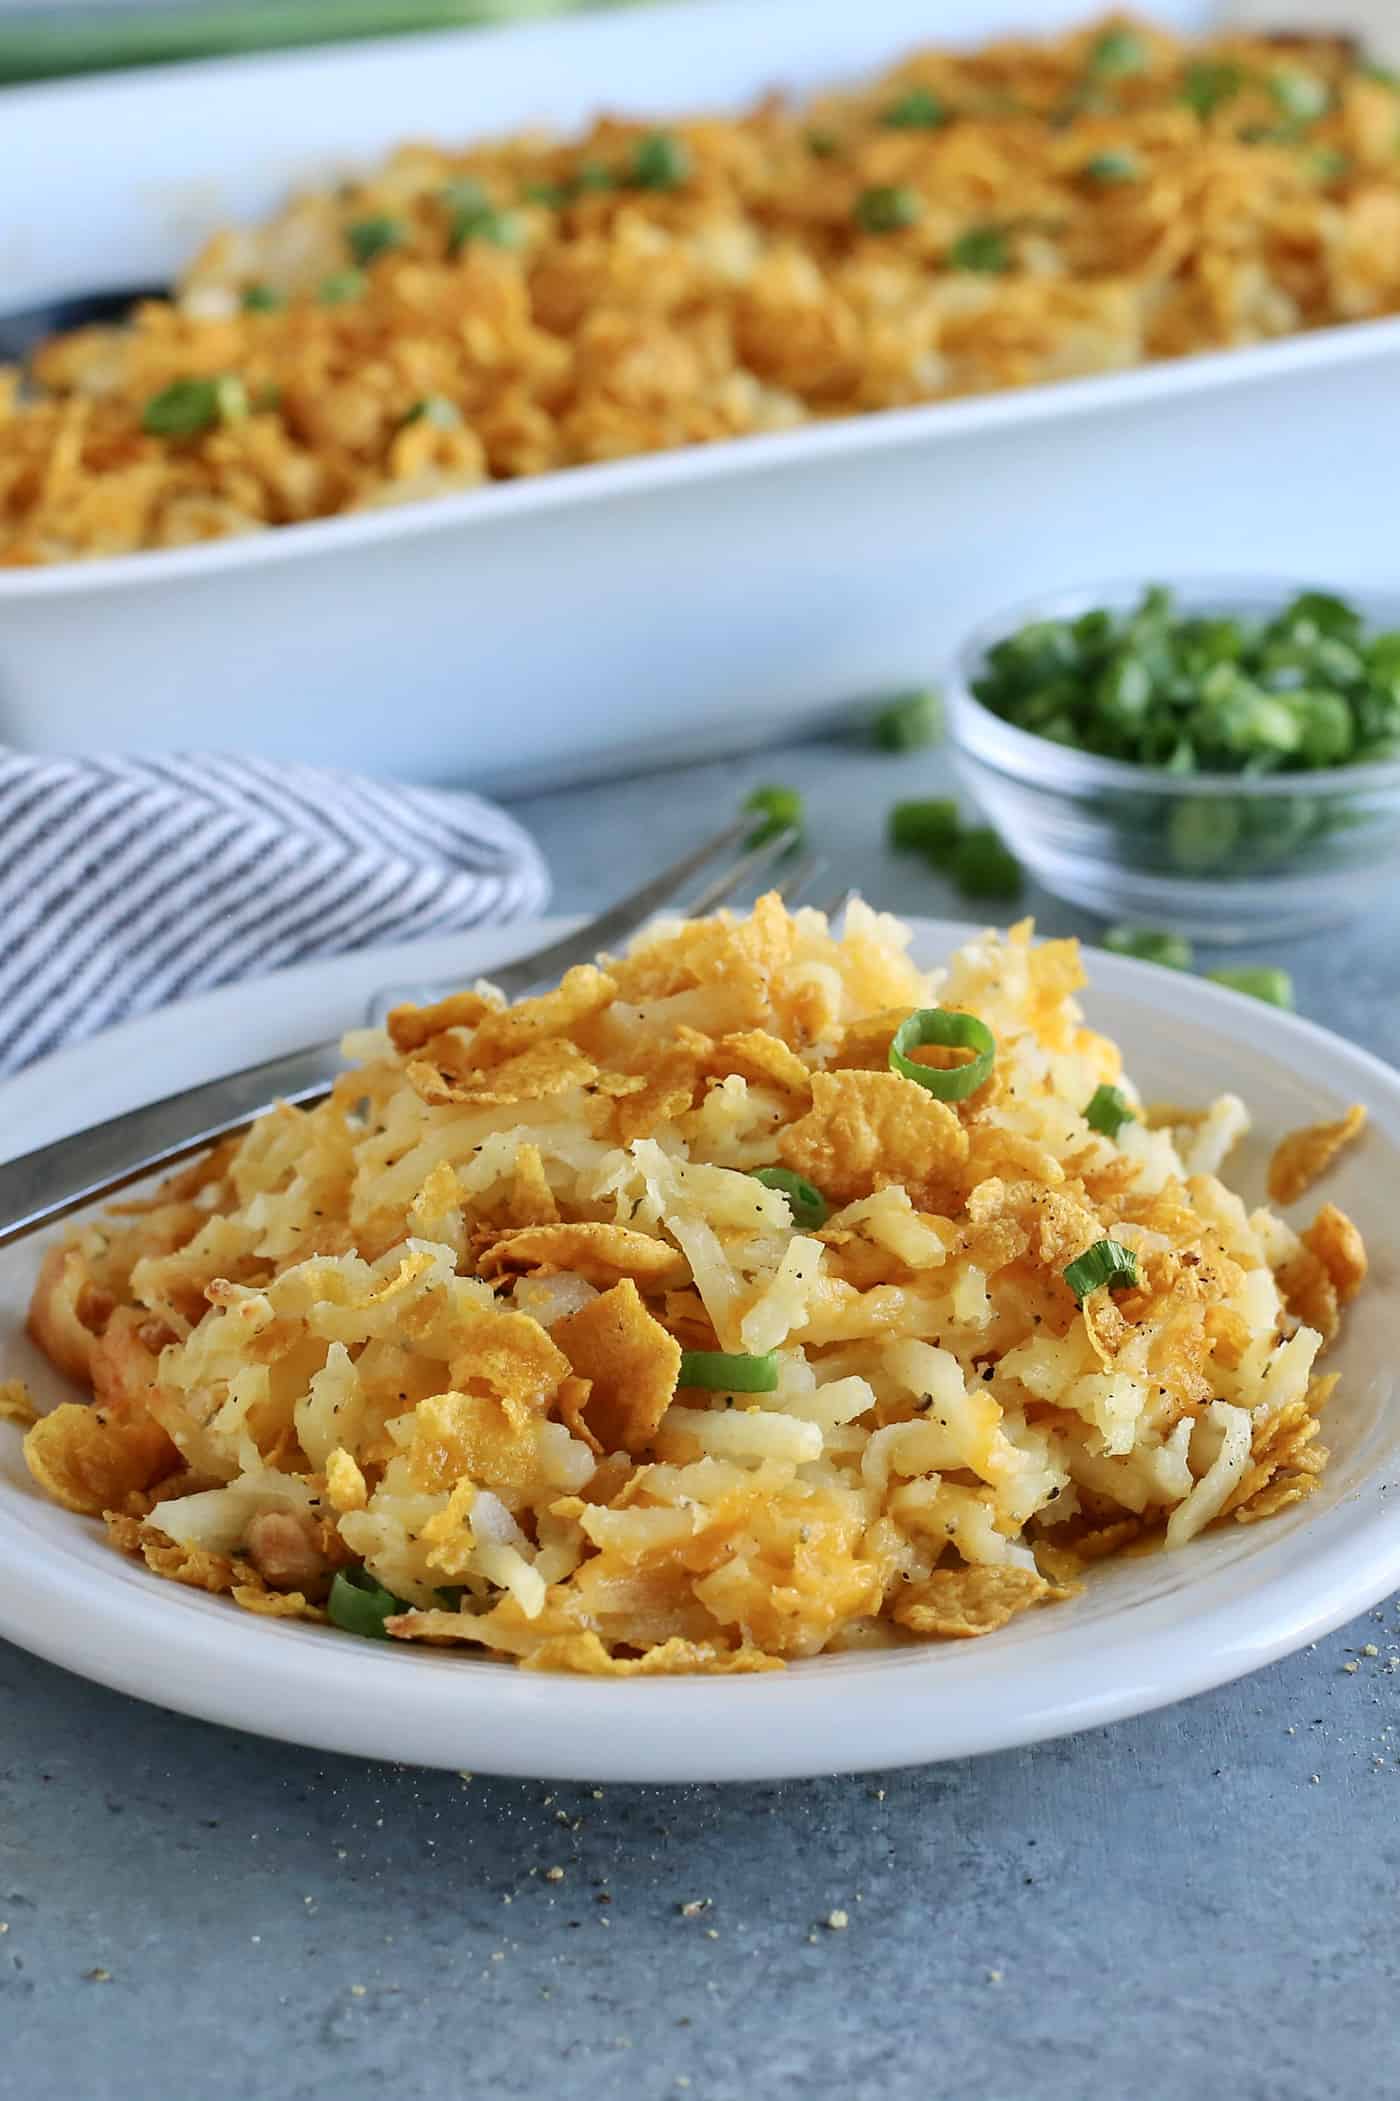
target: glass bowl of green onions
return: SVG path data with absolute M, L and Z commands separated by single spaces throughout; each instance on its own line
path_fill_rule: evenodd
M 949 685 L 948 712 L 960 775 L 991 821 L 1047 890 L 1105 916 L 1172 927 L 1203 941 L 1236 941 L 1311 930 L 1354 916 L 1400 865 L 1400 597 L 1364 591 L 1344 596 L 1288 582 L 1254 578 L 1107 584 L 1039 598 L 984 623 L 965 643 Z

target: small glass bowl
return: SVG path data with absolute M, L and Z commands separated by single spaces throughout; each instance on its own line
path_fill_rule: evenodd
M 1143 582 L 1117 580 L 1030 599 L 977 626 L 959 652 L 946 691 L 958 776 L 1006 841 L 1046 890 L 1112 920 L 1176 930 L 1205 942 L 1241 942 L 1320 929 L 1361 913 L 1400 867 L 1400 761 L 1380 761 L 1323 770 L 1260 776 L 1201 774 L 1181 776 L 1077 751 L 1015 727 L 985 708 L 971 692 L 992 646 L 1034 620 L 1073 620 L 1096 607 L 1128 612 L 1141 600 Z M 1271 617 L 1309 585 L 1282 578 L 1164 580 L 1182 615 Z M 1400 596 L 1348 589 L 1344 594 L 1371 630 L 1400 627 Z

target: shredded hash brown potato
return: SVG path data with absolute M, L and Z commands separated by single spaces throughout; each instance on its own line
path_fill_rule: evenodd
M 218 234 L 194 261 L 170 299 L 143 303 L 130 328 L 92 327 L 50 341 L 22 375 L 0 370 L 0 564 L 27 565 L 167 548 L 584 464 L 934 400 L 1114 370 L 1390 313 L 1400 307 L 1400 105 L 1392 82 L 1358 63 L 1345 40 L 1224 37 L 1193 44 L 1122 16 L 1063 38 L 920 52 L 880 79 L 800 108 L 771 97 L 743 115 L 698 115 L 657 134 L 648 122 L 609 116 L 575 139 L 522 135 L 460 149 L 412 142 L 360 178 L 296 197 L 268 223 Z M 164 389 L 193 379 L 219 383 L 203 421 L 186 413 L 143 420 Z
M 1316 1363 L 1366 1273 L 1361 1235 L 1329 1204 L 1302 1239 L 1269 1211 L 1248 1212 L 1217 1174 L 1247 1117 L 1228 1095 L 1189 1134 L 1192 1160 L 1140 1115 L 1106 1138 L 1082 1114 L 1101 1082 L 1140 1105 L 1114 1045 L 1083 1025 L 1077 944 L 986 934 L 932 975 L 913 966 L 903 926 L 854 902 L 838 938 L 823 916 L 764 898 L 749 917 L 663 923 L 619 958 L 509 1009 L 489 988 L 355 1039 L 360 1063 L 317 1108 L 279 1107 L 149 1198 L 82 1227 L 43 1265 L 30 1328 L 58 1365 L 91 1379 L 94 1403 L 61 1405 L 30 1428 L 25 1449 L 36 1481 L 66 1508 L 106 1517 L 114 1543 L 169 1579 L 225 1594 L 254 1612 L 321 1619 L 339 1570 L 387 1591 L 390 1638 L 469 1646 L 535 1668 L 626 1674 L 763 1669 L 825 1650 L 980 1635 L 1070 1593 L 1096 1559 L 1278 1511 L 1310 1493 L 1325 1462 L 1316 1417 L 1332 1386 Z M 991 1077 L 956 1105 L 888 1068 L 889 1040 L 905 1015 L 935 1003 L 979 1015 L 997 1040 Z M 1076 1300 L 1063 1271 L 1105 1237 L 1134 1252 L 1137 1282 Z M 768 1391 L 687 1384 L 687 1351 L 769 1363 Z M 785 1163 L 816 1183 L 832 1209 L 816 1231 L 797 1231 L 788 1198 L 752 1171 Z

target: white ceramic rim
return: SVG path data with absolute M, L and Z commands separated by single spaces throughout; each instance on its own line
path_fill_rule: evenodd
M 608 1681 L 539 1675 L 463 1658 L 350 1643 L 316 1628 L 255 1619 L 156 1579 L 115 1556 L 108 1581 L 19 1522 L 0 1587 L 0 1631 L 24 1648 L 98 1682 L 211 1721 L 336 1752 L 454 1768 L 583 1780 L 675 1782 L 785 1778 L 941 1760 L 1009 1748 L 1139 1714 L 1229 1681 L 1319 1638 L 1400 1585 L 1400 1504 L 1385 1504 L 1387 1462 L 1379 1459 L 1340 1504 L 1293 1527 L 1278 1519 L 1250 1558 L 1194 1580 L 1186 1560 L 1170 1593 L 1095 1621 L 1087 1648 L 1047 1640 L 998 1652 L 997 1640 L 820 1660 L 765 1677 Z M 517 928 L 472 941 L 463 937 L 342 959 L 203 996 L 56 1055 L 0 1088 L 0 1129 L 25 1128 L 36 1143 L 80 1122 L 54 1105 L 85 1103 L 85 1083 L 119 1051 L 123 1074 L 140 1071 L 144 1052 L 174 1045 L 191 1078 L 207 1073 L 210 1036 L 230 1029 L 275 985 L 280 1008 L 293 978 L 308 992 L 340 987 L 346 1000 L 381 983 L 487 968 L 525 945 Z M 1327 1074 L 1329 1088 L 1365 1101 L 1391 1144 L 1400 1147 L 1400 1074 L 1314 1025 L 1201 981 L 1192 981 L 1192 1011 L 1242 1048 Z M 1122 957 L 1095 954 L 1093 975 L 1161 1019 L 1179 1004 L 1180 977 Z M 944 954 L 977 930 L 946 922 L 914 921 L 921 953 Z M 1186 1590 L 1200 1600 L 1183 1618 L 1173 1600 Z
M 1046 789 L 1084 793 L 1110 788 L 1171 798 L 1346 799 L 1358 793 L 1400 792 L 1400 760 L 1279 774 L 1249 775 L 1204 772 L 1174 776 L 1159 768 L 1079 751 L 1022 729 L 994 714 L 971 689 L 991 648 L 1032 622 L 1074 618 L 1100 607 L 1117 612 L 1131 608 L 1151 584 L 1169 588 L 1182 614 L 1269 614 L 1304 591 L 1333 591 L 1355 605 L 1369 628 L 1400 628 L 1400 593 L 1271 575 L 1223 573 L 1216 575 L 1116 577 L 1038 593 L 981 620 L 957 650 L 946 682 L 951 724 L 958 743 L 970 757 L 996 771 Z

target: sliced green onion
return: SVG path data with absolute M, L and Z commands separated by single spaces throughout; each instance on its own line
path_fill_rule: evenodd
M 454 429 L 460 427 L 462 420 L 461 412 L 454 402 L 442 395 L 428 395 L 413 403 L 403 417 L 403 424 L 407 426 L 419 421 L 426 421 L 441 429 Z
M 931 1008 L 916 1011 L 900 1024 L 892 1038 L 888 1055 L 890 1068 L 946 1102 L 966 1100 L 989 1079 L 995 1062 L 996 1044 L 991 1030 L 976 1016 L 957 1010 Z M 909 1054 L 919 1047 L 932 1046 L 967 1049 L 975 1053 L 967 1063 L 943 1070 L 918 1062 Z
M 378 215 L 355 222 L 346 228 L 346 240 L 355 264 L 360 267 L 366 267 L 380 255 L 403 245 L 406 235 L 406 228 L 401 220 L 385 215 Z
M 1221 105 L 1239 93 L 1244 83 L 1243 72 L 1238 65 L 1228 61 L 1200 60 L 1188 66 L 1182 82 L 1181 99 L 1203 120 L 1208 117 Z
M 524 230 L 518 215 L 495 206 L 484 186 L 474 178 L 466 175 L 445 186 L 442 194 L 449 216 L 449 244 L 454 253 L 471 240 L 483 240 L 502 248 L 515 248 L 521 244 Z
M 454 252 L 473 241 L 482 241 L 504 249 L 516 249 L 522 244 L 524 230 L 517 214 L 508 211 L 490 208 L 454 216 L 450 238 Z
M 926 747 L 936 742 L 942 734 L 943 722 L 941 702 L 937 693 L 931 689 L 923 689 L 895 698 L 879 710 L 871 725 L 872 738 L 877 748 L 890 752 L 902 752 Z
M 442 188 L 440 195 L 451 216 L 479 213 L 493 209 L 492 198 L 482 183 L 471 175 L 463 175 L 453 179 Z
M 1136 183 L 1142 179 L 1141 165 L 1134 154 L 1125 150 L 1109 150 L 1095 156 L 1084 165 L 1083 173 L 1087 179 L 1103 187 Z
M 1303 124 L 1311 123 L 1324 114 L 1330 103 L 1331 95 L 1327 83 L 1316 75 L 1302 68 L 1288 68 L 1271 75 L 1269 89 L 1278 107 L 1284 116 Z
M 791 830 L 801 833 L 804 819 L 804 800 L 799 790 L 783 784 L 765 784 L 754 788 L 745 798 L 742 807 L 757 814 L 761 820 L 745 842 L 752 847 L 762 844 L 784 831 Z
M 346 1632 L 373 1639 L 390 1639 L 384 1624 L 387 1618 L 409 1609 L 405 1603 L 383 1587 L 362 1567 L 338 1570 L 334 1578 L 327 1603 L 327 1614 L 332 1623 Z
M 287 303 L 285 295 L 274 287 L 260 283 L 246 287 L 241 296 L 241 306 L 244 312 L 273 312 L 283 310 Z
M 1111 1139 L 1115 1139 L 1123 1124 L 1136 1120 L 1136 1114 L 1119 1088 L 1110 1084 L 1099 1084 L 1083 1112 L 1085 1120 L 1093 1130 Z
M 952 799 L 932 799 L 897 803 L 889 814 L 889 839 L 892 847 L 902 850 L 921 850 L 936 858 L 944 856 L 958 841 L 962 829 L 957 802 Z
M 560 209 L 569 202 L 572 193 L 568 185 L 561 183 L 532 182 L 525 185 L 521 192 L 521 201 L 536 204 L 552 209 Z
M 1110 928 L 1104 935 L 1103 946 L 1111 952 L 1174 969 L 1188 971 L 1193 967 L 1194 956 L 1192 946 L 1183 936 L 1165 931 L 1132 928 L 1120 925 Z
M 951 849 L 950 871 L 961 894 L 971 900 L 1010 901 L 1020 895 L 1024 878 L 1020 864 L 991 827 L 971 827 L 961 834 Z
M 607 166 L 597 162 L 583 162 L 570 179 L 570 189 L 577 195 L 606 192 L 618 187 L 618 178 Z
M 863 231 L 872 234 L 885 234 L 905 229 L 917 223 L 922 214 L 922 202 L 917 192 L 903 185 L 880 185 L 867 188 L 860 193 L 853 208 L 856 222 Z
M 683 140 L 665 132 L 656 132 L 637 141 L 632 151 L 628 179 L 632 186 L 657 192 L 679 189 L 691 178 L 692 164 L 689 148 Z
M 1173 809 L 1167 825 L 1167 844 L 1175 866 L 1188 873 L 1204 873 L 1228 860 L 1239 831 L 1239 810 L 1237 802 L 1222 798 L 1185 799 Z
M 330 274 L 322 280 L 318 288 L 318 300 L 325 305 L 334 305 L 350 302 L 362 297 L 367 288 L 367 279 L 359 269 L 348 269 Z
M 949 121 L 949 113 L 946 106 L 939 97 L 926 87 L 915 85 L 885 108 L 879 120 L 887 127 L 909 129 L 939 129 Z
M 986 274 L 1003 274 L 1010 266 L 1011 258 L 1006 233 L 998 227 L 985 226 L 967 230 L 954 241 L 948 253 L 949 264 L 955 269 Z
M 788 1201 L 795 1228 L 815 1230 L 824 1224 L 829 1214 L 829 1208 L 824 1197 L 812 1184 L 793 1172 L 782 1168 L 771 1167 L 753 1170 L 751 1178 L 783 1195 Z
M 246 417 L 249 406 L 244 384 L 235 374 L 204 378 L 187 378 L 174 381 L 149 399 L 142 414 L 142 429 L 149 434 L 168 437 L 188 437 Z
M 1318 182 L 1328 184 L 1344 180 L 1351 171 L 1352 163 L 1350 155 L 1338 148 L 1324 147 L 1316 150 L 1310 155 L 1308 163 L 1310 172 Z
M 1136 1252 L 1106 1237 L 1097 1242 L 1067 1266 L 1063 1273 L 1064 1279 L 1080 1302 L 1092 1291 L 1102 1286 L 1114 1289 L 1136 1286 L 1138 1280 Z
M 828 130 L 813 128 L 805 134 L 804 142 L 808 151 L 813 157 L 821 159 L 830 158 L 838 154 L 841 142 L 837 136 Z
M 1089 55 L 1089 67 L 1092 74 L 1099 79 L 1122 77 L 1142 72 L 1148 64 L 1148 50 L 1141 37 L 1128 26 L 1114 26 L 1104 31 L 1096 40 Z
M 1351 706 L 1341 694 L 1323 690 L 1295 690 L 1287 695 L 1287 703 L 1296 715 L 1300 730 L 1299 752 L 1307 766 L 1323 768 L 1343 763 L 1352 753 L 1354 738 L 1354 720 Z
M 1209 981 L 1291 1012 L 1295 1006 L 1294 988 L 1289 973 L 1280 967 L 1259 965 L 1222 968 L 1205 973 Z
M 682 1355 L 677 1382 L 678 1387 L 694 1387 L 736 1393 L 768 1393 L 776 1390 L 779 1380 L 779 1366 L 776 1354 L 752 1355 L 720 1352 L 684 1351 Z
M 1368 631 L 1356 606 L 1328 591 L 1307 590 L 1266 619 L 1178 613 L 1166 592 L 1154 588 L 1127 612 L 1098 607 L 1071 620 L 1035 620 L 992 645 L 971 685 L 978 700 L 1015 727 L 1072 748 L 1174 775 L 1289 772 L 1344 765 L 1400 732 L 1400 639 Z M 1165 803 L 1157 824 L 1173 862 L 1190 873 L 1257 863 L 1246 834 L 1251 820 L 1248 800 L 1194 795 Z

